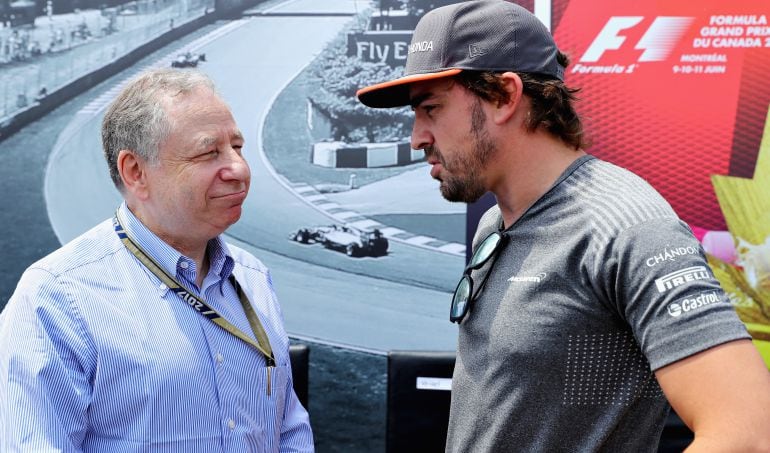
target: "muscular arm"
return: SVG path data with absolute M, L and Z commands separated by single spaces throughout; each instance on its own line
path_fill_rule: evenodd
M 695 440 L 688 451 L 732 452 L 770 451 L 770 374 L 721 286 L 710 270 L 703 250 L 686 225 L 669 217 L 638 224 L 624 232 L 613 245 L 607 281 L 614 283 L 608 290 L 614 297 L 655 373 L 657 380 L 675 411 L 695 434 Z
M 770 452 L 770 373 L 750 340 L 736 340 L 711 348 L 659 369 L 655 373 L 661 387 L 675 411 L 695 434 L 694 441 L 686 451 L 693 452 L 707 451 L 712 452 Z

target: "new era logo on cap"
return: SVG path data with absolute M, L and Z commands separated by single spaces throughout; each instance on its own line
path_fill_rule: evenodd
M 356 94 L 361 102 L 371 107 L 397 107 L 409 104 L 409 84 L 416 82 L 455 75 L 463 70 L 484 71 L 508 71 L 540 74 L 562 80 L 564 69 L 557 61 L 558 50 L 549 30 L 530 12 L 517 4 L 503 0 L 472 0 L 440 7 L 426 13 L 417 24 L 410 45 L 403 77 L 360 89 Z
M 469 46 L 469 58 L 474 58 L 487 52 L 484 48 L 477 45 L 472 44 L 470 45 Z

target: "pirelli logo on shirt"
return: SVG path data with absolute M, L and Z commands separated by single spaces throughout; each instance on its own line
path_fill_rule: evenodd
M 711 275 L 705 266 L 693 266 L 673 272 L 655 280 L 655 282 L 658 292 L 663 293 L 671 289 L 694 281 L 701 280 L 710 279 Z

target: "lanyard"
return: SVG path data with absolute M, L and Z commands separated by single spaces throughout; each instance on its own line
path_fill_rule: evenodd
M 241 287 L 232 274 L 230 280 L 235 288 L 244 311 L 257 339 L 256 342 L 228 321 L 202 299 L 187 289 L 173 277 L 171 276 L 134 242 L 123 228 L 118 219 L 117 212 L 113 220 L 114 228 L 118 236 L 127 248 L 131 252 L 172 291 L 200 314 L 224 329 L 231 334 L 255 348 L 263 354 L 267 362 L 268 368 L 276 366 L 268 337 L 264 329 Z M 269 393 L 269 381 L 268 383 L 268 395 Z

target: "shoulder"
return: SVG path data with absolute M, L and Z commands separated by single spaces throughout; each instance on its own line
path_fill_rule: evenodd
M 476 239 L 482 239 L 492 232 L 498 230 L 502 224 L 502 215 L 499 206 L 495 204 L 485 211 L 479 221 L 476 235 Z
M 646 208 L 647 212 L 638 214 L 650 216 L 660 215 L 664 216 L 673 214 L 673 211 L 668 203 L 649 182 L 631 171 L 600 159 L 594 158 L 586 162 L 575 170 L 566 181 L 568 186 L 574 191 L 580 191 L 584 198 L 594 202 L 612 206 L 617 205 L 624 205 L 630 203 L 636 206 Z
M 498 228 L 502 219 L 501 212 L 499 206 L 496 204 L 486 210 L 482 216 L 479 221 L 479 228 Z
M 53 276 L 58 277 L 88 266 L 98 263 L 106 257 L 114 254 L 124 247 L 113 230 L 111 218 L 102 222 L 31 265 L 26 272 L 37 270 L 47 272 Z
M 635 226 L 649 222 L 662 221 L 677 223 L 679 219 L 671 206 L 650 183 L 634 173 L 611 163 L 594 158 L 586 162 L 574 171 L 564 182 L 565 190 L 569 195 L 570 201 L 574 203 L 574 208 L 579 210 L 600 236 L 613 237 Z
M 499 205 L 495 204 L 488 209 L 484 213 L 479 220 L 477 226 L 472 243 L 472 250 L 474 250 L 479 243 L 490 234 L 495 231 L 497 231 L 502 223 L 502 217 Z
M 79 306 L 76 295 L 85 287 L 105 286 L 103 281 L 110 271 L 103 261 L 124 247 L 113 230 L 111 219 L 99 224 L 28 267 L 21 276 L 4 312 L 12 313 L 15 320 L 28 320 L 35 316 L 46 316 L 53 322 L 65 322 L 79 317 Z

